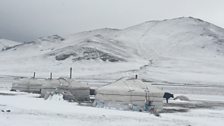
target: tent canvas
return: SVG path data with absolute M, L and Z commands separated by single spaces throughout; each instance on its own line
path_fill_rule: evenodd
M 31 78 L 27 79 L 27 78 L 25 79 L 17 80 L 12 83 L 12 87 L 11 90 L 14 91 L 28 92 L 35 93 L 40 93 L 41 87 L 45 84 L 45 80 L 41 79 L 35 79 Z
M 51 93 L 59 93 L 63 94 L 64 98 L 64 99 L 69 100 L 78 101 L 76 102 L 84 101 L 88 101 L 89 99 L 90 89 L 88 85 L 84 83 L 80 83 L 80 82 L 73 80 L 75 79 L 70 79 L 58 78 L 60 79 L 48 80 L 46 85 L 41 88 L 41 95 L 42 97 L 46 97 Z
M 146 102 L 150 101 L 150 106 L 159 111 L 162 110 L 163 102 L 163 91 L 155 87 L 154 87 L 150 84 L 142 81 L 138 79 L 121 79 L 109 85 L 102 87 L 97 90 L 96 99 L 95 104 L 96 102 L 96 105 L 101 107 L 103 106 L 119 108 L 120 107 L 124 107 L 124 109 L 129 109 L 130 105 L 133 107 L 133 106 L 137 106 L 138 109 L 145 110 L 145 108 Z
M 35 93 L 39 93 L 42 95 L 40 96 L 46 98 L 51 94 L 58 93 L 63 94 L 65 99 L 68 100 L 79 101 L 77 102 L 83 101 L 87 101 L 89 100 L 90 90 L 89 86 L 87 84 L 78 82 L 73 79 L 57 78 L 59 79 L 44 79 L 28 78 L 30 79 L 25 78 L 27 79 L 16 80 L 16 81 L 12 83 L 12 87 L 11 90 L 14 91 L 28 92 Z

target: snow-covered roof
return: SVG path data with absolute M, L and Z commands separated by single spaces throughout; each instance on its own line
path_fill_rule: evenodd
M 42 79 L 38 79 L 28 78 L 30 79 L 25 78 L 27 79 L 16 80 L 14 83 L 13 81 L 13 85 L 29 85 L 27 84 L 32 85 L 42 85 L 47 84 L 44 82 L 46 81 Z
M 119 80 L 109 85 L 102 87 L 97 90 L 97 93 L 106 94 L 128 94 L 126 93 L 130 94 L 130 92 L 133 92 L 133 94 L 138 95 L 146 94 L 145 93 L 146 91 L 158 93 L 160 93 L 163 91 L 155 87 L 151 86 L 151 84 L 149 83 L 144 82 L 138 79 L 122 79 L 120 80 Z
M 89 88 L 87 84 L 81 83 L 73 79 L 70 79 L 61 78 L 57 79 L 54 79 L 46 80 L 45 84 L 46 82 L 46 85 L 42 88 L 55 88 L 59 87 L 66 88 L 81 88 L 79 87 L 85 88 Z
M 76 88 L 89 88 L 89 87 L 86 83 L 82 83 L 73 79 L 69 79 L 65 81 L 69 84 L 68 85 L 64 85 L 61 87 L 66 88 L 71 88 L 69 89 Z

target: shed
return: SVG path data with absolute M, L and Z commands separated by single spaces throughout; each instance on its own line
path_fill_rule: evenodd
M 123 110 L 130 109 L 140 111 L 146 110 L 144 111 L 146 111 L 152 108 L 158 112 L 162 110 L 163 106 L 163 94 L 164 94 L 162 90 L 153 86 L 149 83 L 144 82 L 138 79 L 121 79 L 119 80 L 114 82 L 114 83 L 104 86 L 100 88 L 96 91 L 95 104 L 96 106 L 101 107 L 107 107 L 121 109 L 125 109 Z

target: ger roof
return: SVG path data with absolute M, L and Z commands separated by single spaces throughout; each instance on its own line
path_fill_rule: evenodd
M 97 90 L 98 93 L 109 94 L 113 94 L 120 93 L 118 94 L 122 93 L 122 94 L 126 92 L 146 92 L 144 91 L 149 90 L 151 92 L 161 92 L 161 90 L 155 87 L 151 86 L 151 84 L 149 83 L 143 82 L 142 80 L 136 79 L 121 79 L 117 81 L 116 81 L 113 83 L 102 87 Z

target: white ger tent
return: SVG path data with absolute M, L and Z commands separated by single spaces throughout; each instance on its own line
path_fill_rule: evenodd
M 11 90 L 14 91 L 28 92 L 35 93 L 40 93 L 42 85 L 46 84 L 45 83 L 45 80 L 43 79 L 27 78 L 25 78 L 23 79 L 17 80 L 12 83 L 12 87 Z
M 50 95 L 54 95 L 52 94 L 57 93 L 63 94 L 64 99 L 68 100 L 79 101 L 77 102 L 85 101 L 89 101 L 90 89 L 88 85 L 84 83 L 81 83 L 72 79 L 59 78 L 57 79 L 42 79 L 30 78 L 27 78 L 23 79 L 17 80 L 12 83 L 12 87 L 11 90 L 14 91 L 28 92 L 35 93 L 39 93 L 42 95 L 40 96 L 46 98 Z
M 57 93 L 63 94 L 64 99 L 69 100 L 77 101 L 78 102 L 85 101 L 89 101 L 90 89 L 88 85 L 84 83 L 79 83 L 81 82 L 76 81 L 73 79 L 68 79 L 60 78 L 58 79 L 54 79 L 48 80 L 46 81 L 46 85 L 42 86 L 41 91 L 41 96 L 46 98 L 47 97 L 52 94 Z
M 95 100 L 95 105 L 99 107 L 107 107 L 121 109 L 131 109 L 139 111 L 151 109 L 152 108 L 157 111 L 161 111 L 163 107 L 163 94 L 164 94 L 162 90 L 152 86 L 151 84 L 142 81 L 138 79 L 121 79 L 109 85 L 100 88 L 95 92 L 97 92 Z

